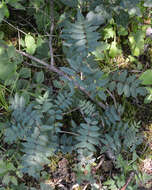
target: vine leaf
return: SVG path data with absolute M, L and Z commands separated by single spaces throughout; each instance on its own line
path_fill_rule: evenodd
M 35 39 L 29 34 L 28 33 L 25 37 L 25 38 L 26 52 L 33 55 L 35 52 L 36 48 Z
M 16 70 L 16 64 L 14 60 L 12 63 L 11 59 L 14 59 L 15 55 L 15 50 L 12 46 L 8 47 L 3 40 L 0 40 L 0 69 L 1 67 L 0 72 L 0 78 L 1 80 L 5 80 L 11 77 L 15 74 Z
M 143 85 L 152 85 L 152 70 L 150 69 L 146 71 L 142 73 L 142 74 L 139 78 L 142 82 Z
M 114 40 L 111 44 L 110 51 L 109 52 L 109 56 L 113 58 L 120 54 L 121 52 L 121 51 L 117 46 L 116 40 L 115 42 Z

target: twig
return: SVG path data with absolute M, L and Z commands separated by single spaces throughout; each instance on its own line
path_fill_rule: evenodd
M 62 115 L 66 115 L 71 113 L 80 109 L 81 108 L 77 107 L 69 111 L 62 114 Z
M 33 63 L 23 62 L 23 64 L 28 65 L 32 67 L 36 67 L 39 68 L 44 69 L 45 67 L 32 64 Z
M 92 174 L 96 174 L 97 170 L 100 168 L 103 163 L 105 159 L 105 158 L 102 154 L 100 161 L 97 165 L 96 167 L 92 167 Z
M 134 175 L 135 173 L 139 181 L 139 185 L 144 186 L 144 185 L 139 176 L 137 172 L 137 171 L 134 170 Z
M 116 109 L 117 107 L 116 100 L 113 94 L 107 89 L 106 90 L 113 100 L 115 107 Z
M 141 73 L 143 71 L 134 70 L 129 71 L 132 73 Z
M 7 21 L 8 20 L 3 19 L 3 21 L 9 25 L 16 30 L 24 34 L 25 35 L 26 35 L 28 34 L 23 31 L 24 30 L 18 29 L 18 27 L 16 27 L 12 24 Z
M 21 16 L 18 17 L 20 18 L 33 28 L 33 29 L 39 36 L 39 33 L 35 27 L 31 24 L 32 23 L 28 21 L 27 18 L 25 19 Z M 24 25 L 25 25 L 25 24 L 24 23 Z
M 18 53 L 26 57 L 27 57 L 32 60 L 44 66 L 51 71 L 55 72 L 56 73 L 60 76 L 62 76 L 69 81 L 73 82 L 74 86 L 76 87 L 80 90 L 86 95 L 93 101 L 96 101 L 90 96 L 89 92 L 87 92 L 85 88 L 81 86 L 73 79 L 65 73 L 59 69 L 54 66 L 55 65 L 50 65 L 45 62 L 44 61 L 37 58 L 22 51 L 16 50 Z M 101 102 L 96 102 L 102 109 L 106 109 L 106 105 Z
M 104 157 L 103 155 L 100 160 L 100 161 L 95 168 L 95 170 L 98 170 L 101 166 L 103 163 L 105 158 Z
M 20 35 L 20 31 L 18 31 L 18 41 L 19 51 L 21 48 L 20 49 L 21 46 L 21 40 Z
M 120 190 L 126 190 L 127 187 L 133 178 L 135 174 L 136 173 L 132 172 L 131 173 L 126 183 Z
M 50 29 L 49 44 L 50 52 L 51 60 L 51 64 L 53 67 L 54 63 L 54 57 L 52 45 L 52 38 L 54 27 L 54 0 L 50 0 L 50 18 L 51 24 Z
M 77 134 L 72 132 L 64 131 L 59 131 L 59 133 L 63 133 L 70 134 L 76 136 L 80 136 Z
M 0 148 L 2 151 L 6 151 L 6 149 L 4 149 L 1 145 Z
M 89 184 L 90 186 L 90 183 L 88 183 L 84 186 L 83 190 L 86 190 Z

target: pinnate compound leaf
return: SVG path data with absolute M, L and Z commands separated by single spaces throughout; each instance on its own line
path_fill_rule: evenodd
M 121 95 L 123 94 L 123 90 L 124 86 L 123 84 L 119 82 L 118 84 L 117 82 L 117 86 L 118 94 Z
M 123 89 L 125 96 L 128 97 L 130 96 L 130 91 L 128 83 L 127 85 L 126 83 Z
M 75 71 L 74 70 L 67 67 L 61 67 L 61 70 L 67 74 L 70 75 L 75 76 Z
M 136 88 L 132 85 L 130 89 L 131 96 L 133 96 L 135 98 L 137 95 Z
M 99 99 L 100 97 L 101 99 L 102 100 L 106 101 L 107 96 L 106 95 L 102 90 L 98 92 Z
M 119 77 L 119 81 L 124 82 L 125 82 L 127 75 L 127 71 L 125 69 L 125 71 L 120 73 Z
M 110 82 L 109 86 L 109 90 L 112 91 L 114 90 L 116 86 L 116 82 L 115 81 L 111 81 L 113 82 Z

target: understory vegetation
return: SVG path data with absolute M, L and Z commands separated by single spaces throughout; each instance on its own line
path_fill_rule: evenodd
M 97 190 L 129 190 L 152 189 L 152 70 L 152 0 L 31 0 L 0 0 L 0 190 Z

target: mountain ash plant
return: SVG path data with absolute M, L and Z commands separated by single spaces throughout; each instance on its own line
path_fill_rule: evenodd
M 1 124 L 5 143 L 9 146 L 16 144 L 21 156 L 19 161 L 21 165 L 20 172 L 28 175 L 39 181 L 42 175 L 42 171 L 49 165 L 51 157 L 56 155 L 61 151 L 63 155 L 68 153 L 77 155 L 77 163 L 74 169 L 79 183 L 87 180 L 92 189 L 100 189 L 95 176 L 92 175 L 92 167 L 97 161 L 97 157 L 103 153 L 121 173 L 119 180 L 115 180 L 117 184 L 113 184 L 113 180 L 109 180 L 104 185 L 108 188 L 109 184 L 117 189 L 123 186 L 120 181 L 121 176 L 123 183 L 131 171 L 137 172 L 137 168 L 134 163 L 138 156 L 135 158 L 137 147 L 142 144 L 143 138 L 139 132 L 139 123 L 124 117 L 125 108 L 122 103 L 123 99 L 130 100 L 137 102 L 139 97 L 145 96 L 147 93 L 146 89 L 136 75 L 131 73 L 126 69 L 113 70 L 107 73 L 101 70 L 96 54 L 107 54 L 110 58 L 114 58 L 122 53 L 121 47 L 117 44 L 117 40 L 115 26 L 124 30 L 129 26 L 131 19 L 138 17 L 142 17 L 142 10 L 152 6 L 152 1 L 128 0 L 102 1 L 76 0 L 73 1 L 65 0 L 45 2 L 41 0 L 25 2 L 15 0 L 13 5 L 10 1 L 0 1 L 1 8 L 0 19 L 1 24 L 8 17 L 12 7 L 26 12 L 25 6 L 33 7 L 26 13 L 34 17 L 38 32 L 37 37 L 31 33 L 25 34 L 21 39 L 19 48 L 5 42 L 5 38 L 1 35 L 0 44 L 0 65 L 2 69 L 0 72 L 0 79 L 2 83 L 17 91 L 14 96 L 10 101 L 10 117 L 4 127 L 4 123 Z M 128 39 L 130 51 L 133 56 L 139 56 L 144 47 L 144 42 L 145 32 L 138 29 L 129 34 Z M 60 33 L 59 38 L 63 54 L 63 64 L 58 66 L 57 57 L 54 46 L 56 33 Z M 35 70 L 24 68 L 25 61 L 29 61 L 39 72 L 34 75 Z M 44 85 L 47 75 L 54 76 L 50 86 Z M 56 10 L 66 7 L 68 11 L 63 14 Z M 40 9 L 40 4 L 44 9 L 46 14 L 43 19 Z M 109 23 L 113 23 L 113 27 L 105 28 Z M 134 159 L 128 168 L 129 158 Z M 26 82 L 26 90 L 21 87 Z M 115 19 L 123 15 L 122 20 Z M 37 81 L 29 83 L 28 79 Z M 49 37 L 43 35 L 49 32 Z M 128 188 L 133 188 L 133 183 Z M 16 81 L 13 86 L 12 80 Z M 123 157 L 126 156 L 128 160 Z

